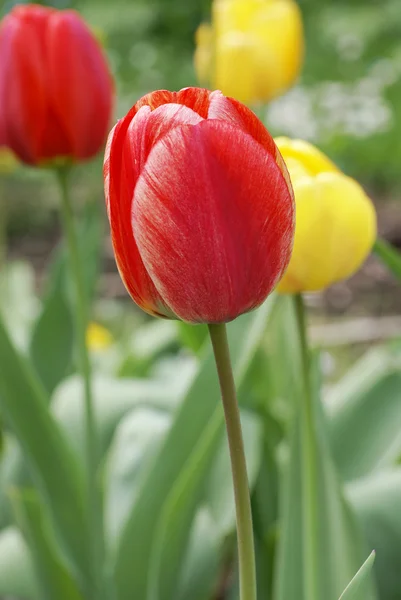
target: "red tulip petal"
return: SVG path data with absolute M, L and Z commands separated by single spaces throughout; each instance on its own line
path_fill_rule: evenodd
M 7 142 L 23 161 L 34 164 L 38 160 L 40 143 L 45 121 L 47 100 L 46 93 L 46 73 L 45 60 L 42 42 L 43 36 L 37 34 L 37 29 L 42 22 L 44 9 L 38 6 L 36 11 L 29 15 L 29 19 L 16 19 L 13 13 L 5 18 L 1 30 L 1 62 L 7 67 L 2 76 L 3 80 L 1 87 L 7 86 L 7 93 L 3 92 L 3 106 Z
M 46 40 L 49 65 L 49 87 L 51 95 L 51 103 L 54 108 L 54 116 L 62 126 L 61 136 L 65 133 L 71 147 L 70 151 L 76 159 L 89 158 L 98 152 L 105 141 L 110 122 L 113 92 L 112 80 L 104 57 L 99 45 L 83 20 L 73 11 L 55 11 L 49 21 Z M 51 135 L 51 123 L 48 124 L 46 134 Z
M 197 123 L 202 120 L 199 115 L 187 107 L 177 104 L 165 104 L 151 112 L 149 105 L 142 106 L 132 120 L 125 119 L 115 127 L 108 140 L 104 170 L 106 198 L 111 226 L 114 247 L 120 272 L 127 288 L 136 303 L 149 313 L 168 316 L 174 316 L 158 293 L 144 266 L 136 245 L 132 230 L 131 217 L 135 185 L 143 166 L 154 143 L 173 128 L 183 123 Z
M 12 32 L 7 24 L 9 20 L 6 16 L 0 24 L 0 51 L 1 63 L 2 65 L 0 71 L 0 148 L 7 145 L 5 105 L 5 95 L 7 91 L 8 64 L 10 59 L 10 39 Z
M 289 261 L 294 227 L 294 205 L 290 191 L 279 167 L 271 155 L 246 132 L 229 124 L 213 120 L 206 120 L 197 125 L 177 127 L 162 138 L 152 149 L 135 189 L 133 208 L 133 230 L 139 251 L 147 270 L 161 295 L 176 314 L 184 320 L 192 322 L 221 322 L 228 321 L 262 303 L 278 281 Z

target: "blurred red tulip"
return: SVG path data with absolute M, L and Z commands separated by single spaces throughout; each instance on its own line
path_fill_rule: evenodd
M 94 36 L 78 14 L 70 10 L 61 11 L 37 5 L 20 5 L 15 8 L 0 23 L 0 104 L 2 114 L 0 118 L 0 135 L 3 143 L 11 148 L 23 162 L 36 165 L 60 158 L 79 160 L 90 158 L 100 150 L 105 140 L 111 117 L 113 85 L 108 67 L 100 47 Z
M 261 304 L 279 281 L 289 261 L 294 233 L 294 200 L 287 170 L 275 143 L 263 125 L 247 107 L 219 92 L 187 87 L 179 92 L 158 91 L 143 97 L 113 129 L 107 143 L 104 172 L 106 200 L 117 264 L 123 280 L 134 301 L 147 313 L 194 322 L 216 323 L 229 321 Z

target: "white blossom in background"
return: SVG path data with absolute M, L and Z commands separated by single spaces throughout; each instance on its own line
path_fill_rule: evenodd
M 385 97 L 385 90 L 401 76 L 401 67 L 396 67 L 393 61 L 386 61 L 383 65 L 381 60 L 374 64 L 366 76 L 352 83 L 333 81 L 322 82 L 309 87 L 298 86 L 283 97 L 270 104 L 266 111 L 267 125 L 282 135 L 302 138 L 316 143 L 323 142 L 336 135 L 346 135 L 361 139 L 367 138 L 375 134 L 386 132 L 392 127 L 393 113 L 391 105 Z

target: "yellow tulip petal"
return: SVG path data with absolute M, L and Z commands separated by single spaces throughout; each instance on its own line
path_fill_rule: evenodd
M 327 255 L 330 248 L 330 223 L 326 217 L 326 206 L 322 203 L 319 191 L 313 179 L 309 177 L 301 180 L 294 185 L 294 191 L 296 202 L 296 225 L 293 251 L 289 266 L 277 289 L 282 293 L 297 293 L 303 291 L 315 291 L 325 288 L 330 282 L 331 274 L 328 269 L 327 260 Z
M 233 32 L 220 37 L 216 43 L 216 57 L 213 87 L 221 90 L 225 95 L 233 97 L 246 104 L 250 104 L 254 101 L 255 95 L 255 81 L 254 76 L 255 70 L 252 66 L 254 58 L 254 41 L 251 37 L 239 32 Z
M 213 30 L 210 24 L 206 23 L 202 23 L 198 28 L 195 35 L 196 44 L 196 48 L 194 56 L 194 61 L 195 69 L 199 82 L 203 85 L 208 86 L 211 78 L 212 72 L 213 44 Z
M 296 202 L 296 227 L 293 253 L 287 270 L 277 289 L 282 293 L 293 293 L 322 290 L 337 281 L 345 279 L 355 273 L 369 254 L 376 235 L 376 216 L 373 204 L 361 187 L 355 181 L 339 172 L 322 173 L 315 177 L 304 177 L 293 183 Z
M 290 159 L 293 163 L 298 162 L 302 169 L 312 176 L 324 172 L 340 172 L 336 165 L 325 155 L 313 145 L 303 140 L 295 140 L 285 137 L 279 137 L 274 140 L 288 166 Z M 291 177 L 292 176 L 291 169 L 289 169 Z
M 272 3 L 259 0 L 214 0 L 212 7 L 212 19 L 217 37 L 234 31 L 248 33 L 251 31 L 251 25 L 254 21 L 254 16 L 266 5 Z
M 325 200 L 330 209 L 333 226 L 333 232 L 332 236 L 333 244 L 331 249 L 332 257 L 332 282 L 348 278 L 358 270 L 370 252 L 377 234 L 377 226 L 376 213 L 372 202 L 363 189 L 356 181 L 346 176 L 332 173 L 325 173 L 317 177 L 317 181 Z
M 257 40 L 256 46 L 257 54 L 259 89 L 258 93 L 261 99 L 271 99 L 286 90 L 296 79 L 300 71 L 304 55 L 303 27 L 301 15 L 298 5 L 294 2 L 287 0 L 278 0 L 264 6 L 255 14 L 251 29 Z
M 298 75 L 303 58 L 303 29 L 301 16 L 298 6 L 294 0 L 215 0 L 212 9 L 212 25 L 213 29 L 210 73 L 213 87 L 221 89 L 224 94 L 232 96 L 245 103 L 252 104 L 271 100 L 290 86 Z M 204 64 L 208 62 L 202 50 L 205 46 L 202 32 L 198 38 L 195 59 L 200 80 L 203 81 Z

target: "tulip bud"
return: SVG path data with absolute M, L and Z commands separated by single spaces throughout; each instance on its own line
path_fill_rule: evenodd
M 111 117 L 113 86 L 109 70 L 99 45 L 94 36 L 78 14 L 70 10 L 61 11 L 37 5 L 21 5 L 15 7 L 0 23 L 0 105 L 2 109 L 1 125 L 3 141 L 24 162 L 34 165 L 46 164 L 51 161 L 83 160 L 94 156 L 104 144 Z
M 214 0 L 211 26 L 202 23 L 196 35 L 195 67 L 200 82 L 222 90 L 224 94 L 235 97 L 247 104 L 269 101 L 284 92 L 293 84 L 299 73 L 302 64 L 304 49 L 302 20 L 298 6 L 294 0 Z
M 294 293 L 322 290 L 336 282 L 347 278 L 357 271 L 370 252 L 376 236 L 376 214 L 373 204 L 359 184 L 345 175 L 324 155 L 309 143 L 285 138 L 277 138 L 276 142 L 289 170 L 294 190 L 297 214 L 294 247 L 289 266 L 277 289 L 282 293 Z
M 122 279 L 135 302 L 144 310 L 153 315 L 180 319 L 194 323 L 216 323 L 229 321 L 261 304 L 279 281 L 290 259 L 294 226 L 294 202 L 287 170 L 271 136 L 253 113 L 242 104 L 221 94 L 198 88 L 187 88 L 178 92 L 158 91 L 143 97 L 115 127 L 109 135 L 106 151 L 104 172 L 106 202 L 116 260 Z

